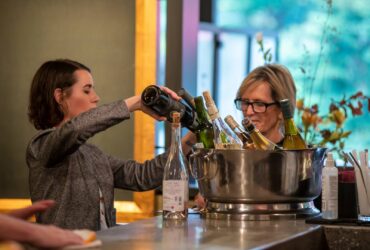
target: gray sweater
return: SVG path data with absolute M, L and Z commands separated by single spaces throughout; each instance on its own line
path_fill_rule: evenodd
M 85 228 L 93 230 L 100 230 L 99 209 L 99 187 L 103 193 L 107 222 L 109 227 L 114 226 L 113 211 L 114 187 L 136 191 L 143 191 L 155 188 L 161 185 L 167 154 L 160 155 L 141 164 L 131 160 L 122 160 L 106 154 L 97 147 L 85 142 L 93 135 L 129 118 L 131 114 L 123 101 L 118 101 L 113 103 L 98 107 L 81 114 L 59 127 L 40 131 L 31 140 L 26 151 L 26 158 L 29 169 L 29 183 L 32 202 L 44 199 L 52 199 L 56 201 L 56 206 L 42 213 L 36 215 L 37 222 L 45 224 L 51 224 L 70 229 Z

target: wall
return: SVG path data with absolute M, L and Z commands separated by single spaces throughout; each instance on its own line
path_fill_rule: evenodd
M 76 1 L 68 0 L 59 1 L 53 0 L 1 0 L 0 5 L 0 106 L 2 110 L 0 120 L 0 198 L 11 197 L 28 197 L 28 171 L 25 161 L 25 152 L 27 143 L 36 131 L 27 120 L 28 92 L 33 74 L 44 61 L 59 58 L 69 58 L 82 62 L 92 69 L 97 91 L 101 99 L 101 104 L 134 95 L 134 51 L 135 19 L 135 0 L 80 0 Z M 133 118 L 108 130 L 94 137 L 92 141 L 102 148 L 105 152 L 124 158 L 133 158 Z M 120 192 L 115 198 L 131 199 L 133 195 L 129 192 Z

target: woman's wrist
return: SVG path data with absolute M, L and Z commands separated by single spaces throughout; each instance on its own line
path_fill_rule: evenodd
M 193 133 L 189 131 L 182 139 L 182 145 L 183 153 L 186 155 L 191 151 L 192 147 L 196 142 L 196 135 Z
M 132 112 L 139 110 L 141 110 L 141 98 L 138 94 L 137 96 L 133 96 L 126 99 L 123 101 L 126 103 L 126 107 L 127 105 L 129 111 Z

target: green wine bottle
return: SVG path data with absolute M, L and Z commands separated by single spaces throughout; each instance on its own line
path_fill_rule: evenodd
M 285 136 L 284 134 L 283 148 L 286 149 L 292 150 L 297 149 L 306 149 L 307 147 L 306 143 L 305 142 L 301 136 L 294 122 L 293 117 L 293 113 L 291 107 L 291 105 L 289 99 L 285 99 L 280 101 L 280 106 L 283 114 L 284 120 Z
M 196 134 L 198 143 L 202 143 L 204 148 L 208 149 L 213 148 L 214 148 L 214 134 L 213 127 L 208 118 L 208 115 L 203 101 L 203 97 L 199 96 L 194 98 L 195 107 L 198 119 L 199 124 L 195 132 Z

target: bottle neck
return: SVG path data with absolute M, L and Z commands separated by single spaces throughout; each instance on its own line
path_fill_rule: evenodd
M 288 135 L 294 135 L 298 134 L 298 130 L 294 122 L 293 118 L 287 118 L 283 120 L 285 121 L 284 122 L 285 134 Z
M 245 133 L 247 132 L 238 125 L 237 126 L 233 128 L 233 131 L 237 133 Z
M 171 140 L 170 151 L 173 152 L 178 151 L 182 153 L 181 140 L 181 125 L 179 124 L 173 123 L 171 126 Z
M 201 124 L 202 123 L 209 123 L 208 118 L 208 114 L 206 109 L 203 103 L 203 100 L 201 99 L 195 98 L 195 103 L 196 111 L 198 118 Z
M 258 132 L 258 131 L 255 126 L 251 123 L 246 126 L 245 127 L 246 131 L 250 134 Z
M 215 105 L 211 105 L 209 106 L 208 107 L 208 113 L 210 117 L 211 120 L 213 121 L 217 119 L 218 118 L 220 118 L 220 115 L 219 115 L 217 107 Z

